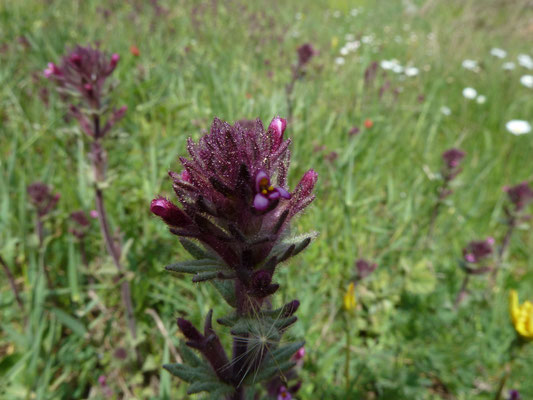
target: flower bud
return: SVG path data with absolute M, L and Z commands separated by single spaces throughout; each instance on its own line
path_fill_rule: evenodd
M 303 194 L 305 196 L 309 195 L 313 189 L 318 179 L 318 174 L 313 169 L 309 169 L 304 175 L 301 180 L 299 185 L 301 185 Z
M 274 150 L 278 148 L 281 143 L 283 139 L 283 135 L 286 128 L 287 123 L 285 119 L 281 118 L 278 116 L 273 119 L 269 126 L 268 130 L 272 137 L 272 146 Z
M 177 322 L 179 328 L 186 338 L 194 342 L 198 343 L 202 342 L 204 338 L 199 331 L 195 328 L 191 322 L 183 318 L 179 318 L 178 317 Z
M 160 197 L 152 200 L 150 208 L 151 212 L 160 217 L 166 223 L 171 226 L 181 226 L 186 225 L 190 223 L 190 219 L 181 209 L 171 202 L 163 197 Z
M 111 57 L 110 65 L 111 71 L 115 69 L 117 65 L 119 60 L 120 60 L 120 56 L 118 54 L 114 53 Z

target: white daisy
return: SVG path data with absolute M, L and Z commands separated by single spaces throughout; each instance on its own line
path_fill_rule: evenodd
M 345 35 L 345 40 L 349 42 L 349 41 L 353 41 L 355 40 L 355 36 L 356 35 L 349 33 Z
M 462 63 L 462 67 L 469 70 L 476 72 L 479 70 L 478 64 L 477 61 L 468 59 L 464 59 Z
M 529 122 L 522 120 L 512 120 L 506 123 L 506 129 L 511 133 L 514 135 L 521 135 L 526 134 L 531 132 L 531 125 Z
M 345 46 L 349 51 L 356 51 L 360 46 L 360 42 L 358 41 L 349 41 L 351 42 L 347 42 Z
M 505 62 L 502 66 L 503 69 L 506 70 L 514 70 L 515 68 L 515 63 L 513 62 Z
M 340 53 L 343 57 L 344 56 L 348 55 L 349 51 L 346 47 L 347 46 L 345 46 L 340 49 Z
M 451 110 L 450 108 L 446 106 L 442 106 L 440 110 L 443 115 L 447 116 L 451 115 Z
M 526 87 L 529 88 L 533 88 L 533 75 L 523 75 L 520 79 L 521 84 Z
M 393 72 L 399 74 L 403 72 L 404 70 L 404 69 L 401 65 L 397 64 L 395 64 L 392 69 Z
M 476 101 L 478 104 L 484 104 L 486 101 L 486 96 L 482 95 L 478 95 L 480 96 L 477 96 Z
M 533 69 L 533 58 L 530 56 L 526 54 L 519 54 L 517 57 L 518 63 L 523 67 L 529 69 Z
M 354 17 L 358 15 L 359 14 L 359 10 L 355 8 L 350 11 L 350 15 Z
M 333 13 L 333 17 L 335 18 L 339 18 L 341 16 L 341 12 L 337 10 L 338 11 L 334 11 Z
M 335 63 L 338 65 L 344 65 L 345 63 L 345 59 L 342 57 L 339 57 L 335 58 Z
M 381 68 L 385 70 L 392 70 L 392 69 L 396 64 L 392 61 L 388 60 L 384 60 L 380 62 L 380 64 Z
M 405 75 L 409 77 L 413 77 L 419 74 L 419 69 L 415 67 L 409 67 L 405 68 Z
M 502 59 L 506 57 L 507 56 L 507 52 L 505 50 L 498 48 L 492 48 L 490 52 L 491 55 Z
M 462 93 L 465 98 L 470 99 L 475 99 L 477 96 L 477 92 L 474 88 L 468 87 L 464 89 Z

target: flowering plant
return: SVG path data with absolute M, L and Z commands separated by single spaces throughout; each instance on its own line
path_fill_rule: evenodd
M 295 366 L 290 357 L 302 347 L 302 342 L 280 345 L 281 336 L 297 319 L 294 314 L 299 306 L 299 300 L 294 300 L 275 310 L 269 297 L 278 290 L 279 284 L 273 282 L 274 273 L 281 263 L 301 252 L 315 236 L 315 233 L 289 238 L 289 224 L 294 217 L 314 200 L 312 190 L 317 180 L 317 173 L 310 169 L 291 193 L 288 188 L 287 175 L 290 158 L 289 141 L 283 138 L 287 121 L 278 117 L 273 119 L 266 131 L 259 119 L 252 124 L 237 122 L 234 126 L 215 118 L 210 132 L 195 143 L 189 138 L 188 147 L 190 159 L 180 158 L 183 169 L 182 173 L 169 172 L 181 208 L 162 196 L 151 201 L 151 211 L 162 219 L 195 259 L 166 266 L 169 271 L 193 274 L 193 282 L 210 281 L 234 311 L 228 315 L 217 319 L 218 323 L 230 328 L 233 339 L 233 354 L 230 361 L 212 324 L 212 310 L 207 314 L 203 334 L 184 318 L 178 318 L 178 327 L 187 339 L 186 345 L 199 351 L 205 361 L 199 358 L 184 345 L 181 350 L 185 364 L 172 364 L 164 366 L 171 373 L 190 383 L 189 394 L 207 390 L 213 398 L 244 399 L 245 387 L 257 382 L 271 379 Z

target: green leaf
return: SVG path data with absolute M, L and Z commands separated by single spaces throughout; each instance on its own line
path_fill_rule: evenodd
M 186 363 L 192 367 L 197 367 L 201 365 L 202 363 L 201 359 L 184 343 L 186 342 L 181 341 L 179 347 L 179 352 L 182 358 Z
M 72 330 L 76 334 L 80 336 L 85 336 L 87 330 L 84 324 L 76 318 L 57 308 L 51 308 L 50 310 L 57 318 L 60 323 Z
M 196 274 L 193 278 L 192 281 L 196 283 L 210 280 L 214 279 L 218 276 L 219 272 L 215 271 L 213 272 L 204 272 Z
M 200 260 L 190 260 L 176 263 L 166 266 L 165 269 L 173 272 L 182 273 L 186 273 L 195 274 L 207 272 L 213 272 L 217 273 L 226 270 L 225 266 L 217 263 L 214 259 L 202 259 Z
M 233 281 L 229 280 L 223 280 L 215 279 L 210 281 L 217 290 L 231 307 L 236 308 L 237 305 L 236 300 L 234 285 Z
M 196 259 L 200 260 L 201 259 L 210 258 L 210 254 L 199 246 L 190 240 L 182 238 L 181 237 L 180 241 L 185 250 L 192 256 Z
M 270 356 L 274 359 L 276 363 L 281 363 L 286 361 L 290 359 L 300 348 L 304 346 L 305 341 L 298 341 L 300 342 L 291 343 L 287 345 L 278 348 L 270 353 Z

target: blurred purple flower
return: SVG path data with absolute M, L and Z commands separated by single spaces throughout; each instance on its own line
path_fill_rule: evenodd
M 70 112 L 78 121 L 83 132 L 92 137 L 103 137 L 124 115 L 127 110 L 125 106 L 112 111 L 106 123 L 98 126 L 93 126 L 93 114 L 86 111 L 87 107 L 99 113 L 105 101 L 106 89 L 106 81 L 115 69 L 120 58 L 118 54 L 107 55 L 96 48 L 77 46 L 63 57 L 60 65 L 50 62 L 44 72 L 44 76 L 54 82 L 64 99 L 73 98 L 80 98 L 85 102 L 84 107 L 70 106 Z
M 533 191 L 527 182 L 525 181 L 521 183 L 511 187 L 505 187 L 504 189 L 507 193 L 510 201 L 515 207 L 515 211 L 520 211 L 526 207 L 533 199 Z
M 350 136 L 354 136 L 360 133 L 360 128 L 356 126 L 355 126 L 350 129 L 349 134 Z
M 277 400 L 290 400 L 292 399 L 292 395 L 291 394 L 285 386 L 281 386 L 278 393 Z
M 521 399 L 520 392 L 519 394 L 518 390 L 513 389 L 509 391 L 509 395 L 508 399 L 511 400 L 519 400 Z
M 488 237 L 487 239 L 478 241 L 471 241 L 463 250 L 463 256 L 465 260 L 469 263 L 479 263 L 485 259 L 493 253 L 493 246 L 495 242 L 494 238 Z
M 456 148 L 453 148 L 446 151 L 442 154 L 442 157 L 445 162 L 445 165 L 450 169 L 456 168 L 460 164 L 461 160 L 465 157 L 466 153 Z
M 377 263 L 370 263 L 370 262 L 366 260 L 361 258 L 362 259 L 358 259 L 355 263 L 356 270 L 357 280 L 363 280 L 375 271 L 377 267 Z
M 307 43 L 302 45 L 297 49 L 298 57 L 298 63 L 301 67 L 302 66 L 306 65 L 316 53 L 316 52 L 314 48 L 310 43 Z
M 35 207 L 40 218 L 41 217 L 47 214 L 55 208 L 60 198 L 60 193 L 52 194 L 51 188 L 47 185 L 41 182 L 34 182 L 27 187 L 27 191 L 30 201 Z
M 75 226 L 70 229 L 71 233 L 79 239 L 83 238 L 87 234 L 87 229 L 91 223 L 87 217 L 85 212 L 81 210 L 71 212 L 70 219 L 74 222 Z

